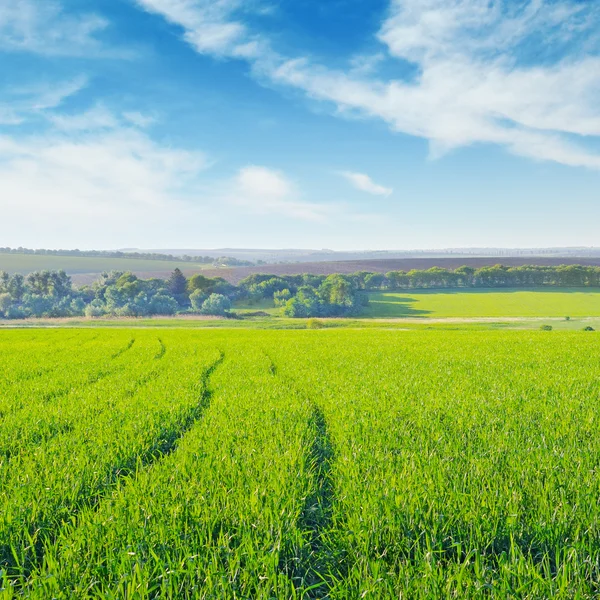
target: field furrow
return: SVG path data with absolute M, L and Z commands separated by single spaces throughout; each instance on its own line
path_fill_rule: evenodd
M 182 367 L 175 365 L 171 368 L 159 367 L 154 361 L 156 340 L 148 339 L 148 344 L 140 344 L 139 354 L 130 356 L 140 361 L 129 365 L 128 373 L 93 386 L 91 394 L 81 393 L 80 406 L 72 399 L 72 427 L 35 448 L 26 448 L 2 464 L 0 496 L 3 512 L 0 528 L 1 561 L 10 574 L 22 579 L 40 559 L 44 545 L 53 539 L 63 524 L 73 517 L 84 506 L 93 506 L 124 477 L 173 449 L 178 438 L 196 417 L 201 386 L 197 378 L 181 380 Z M 210 368 L 213 349 L 208 349 L 196 356 L 197 348 L 188 346 L 180 351 L 180 358 L 194 357 L 194 367 L 202 369 L 203 361 Z M 185 370 L 190 370 L 190 363 L 184 359 L 181 364 Z M 146 386 L 154 379 L 157 385 L 156 389 Z M 136 363 L 140 370 L 136 378 Z
M 32 574 L 23 591 L 30 597 L 69 597 L 254 598 L 291 597 L 294 593 L 293 581 L 282 573 L 279 565 L 283 547 L 291 538 L 303 543 L 302 533 L 296 529 L 303 509 L 307 483 L 302 446 L 312 409 L 303 401 L 289 403 L 289 396 L 272 377 L 263 355 L 249 347 L 232 349 L 204 374 L 205 404 L 210 400 L 201 420 L 197 420 L 170 455 L 135 472 L 95 509 L 82 510 L 72 524 L 66 524 L 56 542 L 47 548 L 42 568 Z M 240 379 L 246 382 L 244 389 L 238 386 Z

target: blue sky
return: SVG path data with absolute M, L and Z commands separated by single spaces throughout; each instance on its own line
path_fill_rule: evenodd
M 0 5 L 0 246 L 110 248 L 298 247 L 344 249 L 392 249 L 499 246 L 514 247 L 600 245 L 597 229 L 600 207 L 600 2 L 578 0 L 77 0 L 13 0 Z

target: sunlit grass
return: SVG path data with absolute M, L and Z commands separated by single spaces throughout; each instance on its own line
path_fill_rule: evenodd
M 570 317 L 600 316 L 600 292 L 596 290 L 583 290 L 579 288 L 567 289 L 529 290 L 485 290 L 453 291 L 446 290 L 391 292 L 373 293 L 369 294 L 370 303 L 361 316 L 367 317 L 389 318 L 398 317 Z
M 76 329 L 0 331 L 0 508 L 0 556 L 4 597 L 59 598 L 509 598 L 595 598 L 600 592 L 600 480 L 598 476 L 600 405 L 599 338 L 595 332 L 316 330 L 299 331 Z

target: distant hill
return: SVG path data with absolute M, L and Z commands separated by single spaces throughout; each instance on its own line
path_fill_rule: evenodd
M 558 248 L 457 248 L 430 250 L 338 251 L 326 249 L 255 249 L 233 248 L 207 249 L 127 249 L 127 251 L 148 252 L 181 256 L 209 256 L 214 258 L 225 256 L 255 262 L 261 261 L 268 264 L 283 263 L 303 263 L 374 260 L 385 260 L 426 258 L 487 257 L 501 258 L 512 257 L 577 257 L 600 258 L 600 248 L 582 247 Z

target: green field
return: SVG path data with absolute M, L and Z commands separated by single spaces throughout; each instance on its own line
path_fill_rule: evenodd
M 181 261 L 171 261 L 119 258 L 36 255 L 22 254 L 8 254 L 0 253 L 0 271 L 15 273 L 27 274 L 37 270 L 64 270 L 70 275 L 93 274 L 99 274 L 105 271 L 115 270 L 120 271 L 130 271 L 138 273 L 149 273 L 158 272 L 167 273 L 172 271 L 177 267 L 183 270 L 196 270 L 207 268 L 207 265 L 193 263 Z
M 584 332 L 330 330 L 310 331 L 122 329 L 0 330 L 0 573 L 3 598 L 338 598 L 498 598 L 596 598 L 600 593 L 600 435 L 600 337 Z
M 529 317 L 600 316 L 600 290 L 575 288 L 569 289 L 547 289 L 524 290 L 520 289 L 452 291 L 448 290 L 369 293 L 370 305 L 364 312 L 365 317 L 389 318 L 404 317 Z

